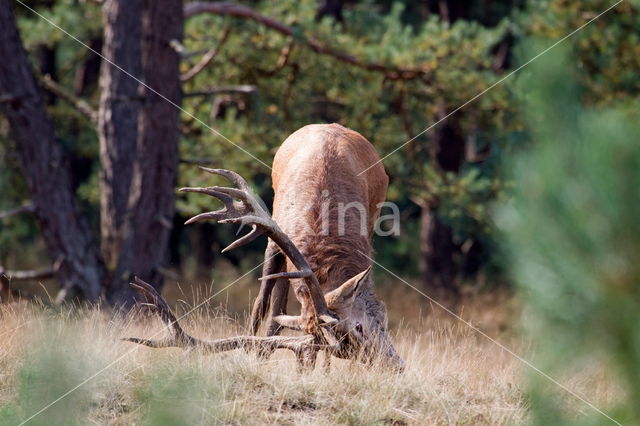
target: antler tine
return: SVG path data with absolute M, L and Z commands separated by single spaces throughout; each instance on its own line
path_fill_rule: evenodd
M 243 190 L 250 190 L 250 186 L 244 178 L 237 173 L 230 170 L 222 169 L 214 169 L 208 168 L 201 166 L 199 166 L 200 169 L 206 172 L 226 177 L 226 178 L 232 182 L 239 188 Z
M 187 339 L 189 339 L 180 326 L 177 320 L 171 311 L 168 305 L 153 286 L 136 276 L 134 277 L 135 283 L 130 283 L 130 286 L 137 290 L 144 297 L 147 302 L 145 305 L 149 306 L 156 312 L 157 312 L 164 325 L 169 329 L 173 340 L 180 341 Z M 157 344 L 161 343 L 153 341 Z
M 310 270 L 299 270 L 301 271 L 287 272 L 283 272 L 267 275 L 258 279 L 261 281 L 272 279 L 283 278 L 293 279 L 300 278 L 306 278 L 312 275 L 314 273 Z
M 185 225 L 187 225 L 204 220 L 210 219 L 217 221 L 225 217 L 226 210 L 219 210 L 217 211 L 201 213 L 185 221 Z
M 234 183 L 237 188 L 232 188 L 216 186 L 210 188 L 227 194 L 233 197 L 240 199 L 250 205 L 255 211 L 266 214 L 265 207 L 258 198 L 254 195 L 250 186 L 244 178 L 237 173 L 230 170 L 222 169 L 213 169 L 199 166 L 200 169 L 209 173 L 223 176 L 233 183 Z
M 213 186 L 205 188 L 191 187 L 181 188 L 180 191 L 185 192 L 193 192 L 204 193 L 215 197 L 221 200 L 225 205 L 229 202 L 233 202 L 233 197 L 241 200 L 249 202 L 250 198 L 245 190 L 227 187 Z
M 220 251 L 223 253 L 238 247 L 249 243 L 254 240 L 258 237 L 264 234 L 264 231 L 260 230 L 256 225 L 252 225 L 252 230 L 247 234 L 239 238 Z
M 233 198 L 229 195 L 217 189 L 228 189 L 226 188 L 222 188 L 214 186 L 215 187 L 208 187 L 204 188 L 200 187 L 184 187 L 179 189 L 180 192 L 184 192 L 203 193 L 214 197 L 219 199 L 226 206 L 233 203 Z
M 249 201 L 250 197 L 248 195 L 246 191 L 240 189 L 224 187 L 216 186 L 210 188 L 230 196 L 233 197 L 237 198 L 244 201 Z
M 245 205 L 241 202 L 237 202 L 231 197 L 244 198 L 245 194 L 241 191 L 234 188 L 216 187 L 208 187 L 204 188 L 196 187 L 185 187 L 178 190 L 182 192 L 202 193 L 217 198 L 226 206 L 222 209 L 197 215 L 189 219 L 185 223 L 186 225 L 203 220 L 209 219 L 217 221 L 221 221 L 227 219 L 234 220 L 239 218 L 248 211 Z
M 146 298 L 150 297 L 157 300 L 161 304 L 166 305 L 163 300 L 160 296 L 157 291 L 151 284 L 147 283 L 138 277 L 136 275 L 134 278 L 135 283 L 130 283 L 130 285 L 141 293 Z M 168 308 L 168 306 L 164 306 L 162 307 Z

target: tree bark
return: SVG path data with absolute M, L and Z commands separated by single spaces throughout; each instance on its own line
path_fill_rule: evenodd
M 86 57 L 77 67 L 74 77 L 73 90 L 76 96 L 80 97 L 84 97 L 89 91 L 93 89 L 95 84 L 99 82 L 102 62 L 102 58 L 90 51 L 86 52 Z M 103 37 L 97 37 L 89 40 L 89 45 L 92 50 L 98 51 L 102 51 L 103 45 Z
M 461 255 L 459 247 L 455 244 L 453 229 L 440 218 L 437 200 L 430 203 L 424 203 L 421 207 L 420 232 L 420 257 L 419 268 L 423 284 L 428 290 L 435 292 L 438 297 L 450 297 L 455 302 L 459 294 L 459 264 L 458 259 Z M 456 118 L 451 117 L 436 128 L 433 135 L 431 155 L 433 156 L 432 163 L 442 173 L 459 173 L 465 159 L 466 140 L 459 127 Z M 441 107 L 440 118 L 447 114 L 445 109 Z
M 183 30 L 183 5 L 181 0 L 169 0 L 162 2 L 146 0 L 143 14 L 142 37 L 142 70 L 147 87 L 142 87 L 143 103 L 138 122 L 137 146 L 128 201 L 129 215 L 125 219 L 122 245 L 119 257 L 123 270 L 129 271 L 159 287 L 162 283 L 161 266 L 166 262 L 168 241 L 174 213 L 174 192 L 177 179 L 179 128 L 179 111 L 175 105 L 181 104 L 181 88 L 179 68 L 179 55 L 171 46 L 171 40 L 181 41 Z M 125 279 L 112 282 L 109 297 L 113 304 L 129 304 L 134 296 Z
M 45 45 L 38 45 L 35 50 L 35 55 L 37 58 L 39 74 L 43 76 L 49 76 L 54 82 L 57 78 L 56 59 L 56 48 Z M 43 95 L 43 99 L 46 105 L 55 105 L 56 97 L 48 93 Z
M 100 173 L 100 184 L 101 196 L 100 211 L 101 253 L 108 271 L 107 286 L 111 286 L 116 281 L 129 278 L 120 260 L 124 219 L 127 212 L 130 187 L 137 147 L 138 123 L 142 102 L 139 83 L 131 75 L 139 79 L 142 75 L 142 67 L 141 54 L 143 0 L 108 0 L 103 6 L 104 40 L 102 54 L 107 59 L 102 62 L 100 78 L 100 87 L 101 91 L 98 128 L 99 134 L 101 168 Z M 129 73 L 129 75 L 110 63 L 111 61 Z
M 343 22 L 343 9 L 345 5 L 346 1 L 342 0 L 324 0 L 319 2 L 316 14 L 316 20 L 319 20 L 326 16 L 330 16 L 331 17 L 338 22 Z
M 63 289 L 78 289 L 89 301 L 98 301 L 100 294 L 102 267 L 87 225 L 81 215 L 74 196 L 70 171 L 61 145 L 56 140 L 53 125 L 47 113 L 17 29 L 12 11 L 12 7 L 7 0 L 0 0 L 0 59 L 0 98 L 5 100 L 2 106 L 10 124 L 11 132 L 16 144 L 23 174 L 30 192 L 32 201 L 36 209 L 35 214 L 52 260 L 62 257 L 63 261 L 56 275 Z
M 436 209 L 429 206 L 423 206 L 421 210 L 420 223 L 420 255 L 419 269 L 423 284 L 429 291 L 435 292 L 437 297 L 450 296 L 456 296 L 458 292 L 458 284 L 456 279 L 455 252 L 452 229 L 439 218 Z
M 202 280 L 209 281 L 211 277 L 211 272 L 213 269 L 214 262 L 216 257 L 214 253 L 219 253 L 220 250 L 214 252 L 214 247 L 216 244 L 216 235 L 214 225 L 207 223 L 200 223 L 194 237 L 193 250 L 195 253 L 197 263 L 196 268 L 196 277 Z

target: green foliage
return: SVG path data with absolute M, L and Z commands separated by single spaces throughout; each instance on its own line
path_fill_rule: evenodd
M 184 46 L 187 52 L 200 52 L 194 56 L 186 55 L 182 67 L 185 72 L 230 29 L 229 36 L 210 65 L 184 86 L 185 94 L 236 85 L 253 85 L 256 90 L 250 94 L 232 92 L 213 96 L 186 96 L 182 105 L 202 123 L 184 115 L 180 157 L 188 159 L 210 159 L 214 164 L 239 171 L 246 176 L 266 199 L 270 199 L 269 169 L 201 124 L 208 125 L 269 165 L 277 148 L 290 133 L 309 123 L 337 121 L 364 134 L 382 154 L 388 153 L 496 81 L 501 75 L 493 69 L 494 50 L 511 30 L 507 12 L 494 15 L 490 26 L 459 19 L 449 24 L 435 13 L 418 20 L 411 10 L 422 7 L 410 1 L 392 3 L 390 7 L 366 0 L 345 7 L 342 24 L 328 18 L 316 21 L 316 0 L 251 3 L 254 10 L 292 27 L 295 36 L 288 37 L 251 20 L 203 14 L 186 21 Z M 459 240 L 491 239 L 491 227 L 485 205 L 501 193 L 504 183 L 498 173 L 496 154 L 510 145 L 509 135 L 520 126 L 505 87 L 496 87 L 453 118 L 464 134 L 473 135 L 473 146 L 491 154 L 481 162 L 466 164 L 460 175 L 446 175 L 432 166 L 433 132 L 421 136 L 384 162 L 392 181 L 388 199 L 404 206 L 438 199 L 437 212 L 453 225 Z M 98 211 L 98 150 L 96 132 L 73 108 L 59 100 L 49 105 L 58 136 L 72 159 L 78 195 L 95 225 Z M 37 68 L 42 47 L 54 49 L 57 79 L 65 87 L 72 87 L 77 69 L 92 53 L 28 10 L 16 7 L 23 41 Z M 78 4 L 75 0 L 63 0 L 33 5 L 39 13 L 86 43 L 101 37 L 100 6 L 91 2 Z M 330 55 L 315 53 L 305 42 L 312 39 L 336 51 L 346 52 L 364 63 L 378 63 L 389 67 L 418 68 L 425 70 L 424 77 L 405 81 L 386 78 L 384 74 L 341 62 Z M 389 260 L 407 254 L 411 263 L 417 263 L 419 250 L 406 250 L 415 234 L 417 215 L 408 216 L 402 237 L 385 242 Z M 209 200 L 182 194 L 178 196 L 178 211 L 185 215 L 210 208 Z M 208 180 L 192 165 L 181 165 L 178 186 L 205 184 Z M 24 198 L 25 190 L 5 179 L 0 185 L 16 199 Z M 96 106 L 100 93 L 95 86 L 82 95 Z M 10 240 L 18 238 L 18 226 L 3 234 Z M 470 16 L 486 15 L 475 2 Z M 38 235 L 33 223 L 28 222 L 30 239 Z M 278 66 L 288 48 L 292 49 L 284 66 Z M 17 164 L 12 164 L 11 173 L 16 174 Z
M 515 181 L 515 196 L 512 205 L 502 211 L 501 218 L 508 241 L 505 251 L 509 253 L 514 277 L 526 298 L 531 312 L 527 322 L 535 336 L 540 356 L 539 361 L 553 376 L 601 358 L 618 369 L 620 383 L 625 383 L 627 395 L 610 414 L 627 425 L 640 416 L 637 403 L 640 398 L 640 337 L 637 331 L 640 308 L 640 269 L 635 255 L 640 251 L 640 201 L 638 189 L 640 182 L 640 146 L 636 143 L 640 129 L 637 103 L 608 102 L 608 107 L 585 106 L 582 101 L 593 89 L 592 84 L 576 85 L 568 76 L 575 66 L 570 58 L 559 53 L 550 53 L 532 66 L 521 86 L 527 88 L 524 107 L 535 144 L 511 165 Z M 564 411 L 557 402 L 555 385 L 532 372 L 533 411 L 538 424 L 584 423 L 585 419 Z M 609 423 L 606 418 L 586 407 L 582 411 L 595 423 Z
M 640 92 L 640 79 L 637 71 L 640 67 L 640 1 L 624 1 L 591 24 L 580 31 L 579 35 L 567 41 L 574 47 L 579 65 L 573 72 L 576 77 L 588 90 L 583 94 L 588 102 L 606 105 L 619 101 L 636 99 Z M 579 27 L 587 20 L 595 17 L 616 2 L 608 0 L 592 0 L 576 2 L 570 2 L 559 0 L 530 0 L 524 22 L 525 32 L 549 39 L 558 39 Z
M 618 369 L 618 381 L 624 385 L 624 395 L 609 414 L 624 424 L 636 423 L 639 415 L 637 402 L 640 398 L 640 343 L 637 332 L 640 271 L 634 258 L 640 239 L 637 219 L 640 154 L 636 141 L 639 128 L 637 95 L 640 85 L 638 47 L 640 4 L 636 1 L 622 3 L 566 41 L 565 47 L 572 55 L 550 55 L 532 67 L 521 88 L 527 88 L 524 106 L 535 145 L 509 167 L 514 171 L 516 192 L 514 207 L 502 211 L 515 278 L 530 302 L 529 326 L 539 342 L 540 365 L 557 375 L 568 369 L 582 368 L 595 360 Z M 572 2 L 532 0 L 524 22 L 528 31 L 545 39 L 544 44 L 568 33 L 613 4 L 605 1 Z M 533 374 L 531 394 L 536 422 L 610 424 L 605 417 L 586 407 L 579 420 L 560 406 L 546 379 Z
M 203 406 L 215 405 L 219 398 L 215 398 L 216 390 L 211 388 L 202 379 L 201 372 L 197 370 L 190 371 L 186 368 L 181 367 L 176 369 L 156 372 L 139 386 L 135 393 L 135 398 L 144 408 L 145 424 L 156 425 L 178 425 L 205 424 L 208 410 L 203 409 Z
M 253 6 L 259 12 L 294 27 L 299 35 L 289 39 L 255 22 L 212 16 L 199 16 L 187 22 L 185 44 L 189 51 L 200 51 L 210 48 L 227 26 L 231 34 L 213 64 L 186 85 L 185 92 L 213 86 L 252 84 L 257 90 L 253 96 L 236 96 L 224 112 L 211 121 L 214 101 L 191 96 L 185 100 L 186 108 L 268 164 L 280 143 L 292 132 L 309 123 L 336 121 L 361 133 L 371 141 L 381 155 L 392 151 L 440 118 L 440 111 L 452 111 L 497 81 L 501 75 L 492 69 L 494 47 L 507 35 L 509 24 L 507 18 L 491 29 L 476 22 L 459 20 L 451 24 L 432 14 L 419 25 L 409 26 L 403 22 L 403 5 L 396 2 L 386 14 L 365 1 L 345 11 L 344 24 L 328 19 L 315 21 L 316 1 L 262 2 Z M 439 198 L 438 213 L 455 227 L 459 239 L 491 239 L 492 232 L 486 205 L 501 194 L 504 183 L 498 173 L 496 154 L 511 144 L 510 133 L 522 128 L 504 85 L 492 90 L 453 118 L 464 133 L 474 135 L 473 145 L 489 153 L 489 160 L 465 165 L 461 175 L 445 174 L 431 166 L 433 137 L 431 132 L 420 137 L 384 161 L 391 178 L 389 200 L 404 205 L 412 198 L 421 204 Z M 194 124 L 193 136 L 186 136 L 181 148 L 184 157 L 223 159 L 222 165 L 239 170 L 254 181 L 265 182 L 266 168 L 210 132 L 197 130 L 200 124 Z M 313 51 L 302 42 L 302 37 L 313 38 L 334 49 L 347 52 L 362 61 L 379 63 L 394 67 L 413 67 L 427 70 L 425 78 L 403 81 L 387 80 L 382 73 L 365 70 Z M 415 226 L 408 222 L 400 239 L 385 243 L 397 247 L 381 260 L 391 262 L 394 256 L 409 255 L 409 263 L 417 263 L 419 250 L 406 251 Z M 279 70 L 276 65 L 288 43 L 295 44 L 286 66 Z M 201 178 L 185 167 L 181 174 L 182 183 L 198 182 Z M 180 200 L 185 210 L 197 210 L 195 197 Z
M 494 84 L 509 71 L 495 66 L 496 52 L 507 41 L 532 34 L 548 38 L 541 50 L 611 5 L 605 1 L 567 2 L 559 0 L 529 0 L 527 12 L 518 12 L 519 1 L 469 1 L 460 18 L 448 23 L 421 2 L 410 0 L 383 2 L 368 0 L 348 3 L 340 23 L 330 18 L 316 19 L 317 0 L 249 3 L 254 10 L 292 27 L 294 35 L 290 38 L 251 20 L 202 14 L 185 22 L 185 53 L 182 70 L 187 71 L 208 50 L 217 45 L 227 28 L 230 34 L 215 58 L 199 75 L 184 84 L 184 109 L 268 165 L 279 145 L 290 134 L 305 124 L 337 121 L 364 134 L 384 156 Z M 415 213 L 405 215 L 401 237 L 380 243 L 383 264 L 401 258 L 410 264 L 418 264 L 417 235 L 420 206 L 428 205 L 453 229 L 457 246 L 468 240 L 492 248 L 495 237 L 489 205 L 508 196 L 510 180 L 501 174 L 503 159 L 527 140 L 519 108 L 513 98 L 511 78 L 486 92 L 445 121 L 457 127 L 472 155 L 465 154 L 459 173 L 443 172 L 435 161 L 436 134 L 441 124 L 412 141 L 384 161 L 391 180 L 388 198 Z M 581 95 L 587 103 L 606 105 L 639 95 L 638 2 L 625 2 L 566 42 L 574 45 L 580 66 L 571 74 L 587 89 Z M 95 225 L 98 211 L 98 150 L 96 132 L 75 110 L 59 100 L 49 106 L 58 136 L 71 156 L 79 198 Z M 183 115 L 180 155 L 182 159 L 203 159 L 244 174 L 266 200 L 271 199 L 269 169 L 190 117 Z M 55 49 L 58 81 L 71 88 L 77 68 L 91 55 L 75 41 L 22 7 L 16 7 L 22 36 L 35 63 L 42 45 Z M 33 3 L 37 11 L 86 43 L 101 38 L 100 5 L 90 2 L 59 0 Z M 363 69 L 312 50 L 305 42 L 312 39 L 336 51 L 344 51 L 363 62 L 426 70 L 423 77 L 404 81 L 388 78 L 382 73 Z M 26 192 L 17 175 L 17 165 L 12 159 L 1 172 L 0 190 L 7 195 L 0 206 L 8 208 L 22 202 Z M 7 249 L 9 241 L 23 241 L 26 247 L 38 236 L 33 221 L 18 217 L 5 226 L 0 237 L 0 249 Z M 186 215 L 211 208 L 210 200 L 180 193 L 177 200 L 179 213 Z M 212 181 L 191 165 L 181 164 L 178 186 L 205 184 Z M 190 94 L 237 85 L 252 85 L 256 90 L 250 93 L 229 92 L 204 96 Z M 99 88 L 91 87 L 82 95 L 97 107 Z M 3 150 L 12 149 L 3 139 Z
M 80 2 L 76 0 L 47 1 L 48 4 L 38 7 L 32 4 L 28 5 L 35 9 L 40 16 L 35 14 L 21 5 L 16 4 L 15 11 L 19 18 L 18 22 L 21 35 L 26 49 L 30 50 L 42 45 L 53 47 L 61 44 L 67 48 L 61 50 L 62 54 L 60 58 L 63 63 L 73 58 L 78 54 L 83 54 L 82 50 L 78 50 L 78 42 L 72 39 L 54 26 L 52 24 L 61 28 L 78 39 L 84 41 L 100 35 L 102 27 L 101 9 L 98 4 L 91 2 Z
M 25 201 L 21 194 L 26 190 L 24 182 L 19 172 L 17 162 L 17 156 L 13 150 L 12 142 L 5 138 L 0 137 L 0 191 L 3 195 L 0 199 L 0 210 L 10 209 L 19 205 Z M 0 262 L 3 262 L 15 240 L 21 240 L 28 239 L 34 229 L 30 229 L 29 224 L 16 218 L 11 218 L 4 221 L 0 221 Z
M 91 386 L 77 389 L 67 394 L 67 392 L 83 381 L 90 367 L 85 354 L 79 354 L 71 335 L 53 326 L 45 326 L 41 332 L 31 336 L 30 348 L 22 362 L 22 366 L 17 375 L 17 383 L 18 394 L 15 396 L 16 400 L 8 404 L 4 403 L 0 406 L 0 425 L 18 424 L 34 416 L 28 423 L 35 425 L 68 425 L 83 424 L 79 419 L 86 416 L 90 409 Z M 47 407 L 45 415 L 35 415 L 41 410 Z

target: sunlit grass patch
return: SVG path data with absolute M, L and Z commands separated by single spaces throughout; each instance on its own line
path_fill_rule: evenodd
M 315 370 L 307 374 L 298 374 L 293 354 L 279 350 L 269 361 L 259 361 L 251 354 L 240 351 L 211 355 L 177 349 L 156 350 L 121 341 L 124 336 L 150 336 L 164 331 L 156 318 L 135 314 L 124 317 L 114 317 L 98 310 L 53 310 L 27 304 L 1 306 L 0 335 L 3 339 L 0 384 L 0 423 L 19 424 L 81 383 L 86 382 L 32 419 L 28 424 L 151 424 L 156 425 L 195 424 L 521 424 L 527 421 L 527 405 L 524 390 L 522 364 L 497 346 L 460 323 L 441 318 L 428 318 L 406 327 L 395 337 L 399 350 L 407 362 L 407 370 L 402 374 L 349 361 L 334 359 L 329 372 L 322 368 L 322 353 Z M 246 325 L 215 310 L 204 309 L 184 317 L 184 328 L 203 338 L 225 337 L 241 333 Z M 593 382 L 574 371 L 566 380 L 587 393 Z M 613 394 L 602 389 L 596 395 L 603 402 L 609 401 Z M 512 338 L 509 343 L 524 351 L 525 346 Z M 567 406 L 576 407 L 575 401 L 565 398 Z

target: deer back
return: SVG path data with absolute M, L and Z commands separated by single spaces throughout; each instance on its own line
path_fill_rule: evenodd
M 275 195 L 273 210 L 273 218 L 307 258 L 325 293 L 335 288 L 370 265 L 369 259 L 358 252 L 371 256 L 371 240 L 375 222 L 379 216 L 379 204 L 384 201 L 388 183 L 388 178 L 381 162 L 361 175 L 358 174 L 380 160 L 373 146 L 361 134 L 337 124 L 316 124 L 303 127 L 287 138 L 276 153 L 273 164 L 272 178 Z

